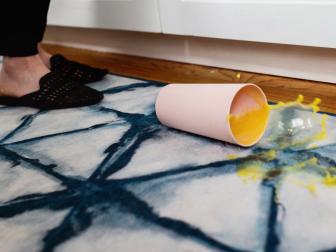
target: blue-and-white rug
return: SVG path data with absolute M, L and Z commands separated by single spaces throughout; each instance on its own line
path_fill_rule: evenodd
M 333 170 L 336 166 L 335 118 L 330 117 L 328 121 L 329 138 L 306 148 L 290 146 L 274 152 L 270 146 L 261 144 L 253 148 L 244 149 L 220 142 L 166 128 L 158 122 L 154 112 L 154 101 L 162 84 L 111 75 L 92 86 L 105 92 L 105 99 L 101 104 L 84 108 L 43 112 L 26 108 L 0 108 L 0 252 L 37 251 L 75 251 L 156 252 L 189 251 L 315 251 L 336 249 L 336 190 Z M 270 169 L 266 176 L 260 168 L 260 164 Z M 280 175 L 279 167 L 287 171 Z

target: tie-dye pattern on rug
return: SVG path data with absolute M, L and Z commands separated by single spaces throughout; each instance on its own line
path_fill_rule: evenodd
M 335 118 L 330 115 L 327 120 L 321 120 L 321 130 L 310 132 L 317 129 L 309 118 L 313 113 L 289 111 L 273 115 L 273 122 L 277 122 L 276 130 L 269 131 L 259 145 L 246 149 L 167 128 L 158 122 L 154 112 L 154 101 L 162 84 L 109 75 L 104 81 L 92 85 L 96 88 L 104 91 L 106 98 L 101 104 L 84 108 L 45 112 L 24 108 L 0 108 L 0 251 L 115 251 L 119 252 L 226 251 L 331 251 L 336 248 L 336 141 Z M 307 143 L 305 134 L 314 135 Z

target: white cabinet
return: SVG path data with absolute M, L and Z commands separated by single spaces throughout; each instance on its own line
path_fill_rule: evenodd
M 198 36 L 239 40 L 288 44 L 327 47 L 336 48 L 336 0 L 159 0 L 160 6 L 161 21 L 162 29 L 164 33 Z
M 152 32 L 160 32 L 161 30 L 158 8 L 158 4 L 157 0 L 52 0 L 51 3 L 48 19 L 48 23 L 52 25 L 80 27 L 95 28 L 102 28 L 126 30 L 130 30 Z
M 52 0 L 49 16 L 49 24 L 55 25 L 141 31 L 207 37 L 262 42 L 312 46 L 336 48 L 336 0 Z

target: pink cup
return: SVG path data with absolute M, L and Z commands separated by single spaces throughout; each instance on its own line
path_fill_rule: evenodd
M 258 142 L 264 134 L 267 125 L 269 111 L 265 112 L 262 118 L 254 118 L 253 114 L 248 117 L 258 123 L 258 131 L 253 131 L 256 125 L 238 125 L 243 135 L 248 136 L 248 140 L 243 140 L 232 128 L 232 121 L 230 121 L 230 116 L 238 116 L 245 115 L 252 111 L 264 108 L 268 108 L 266 96 L 260 88 L 253 84 L 171 84 L 164 87 L 158 95 L 155 106 L 157 117 L 161 123 L 170 127 L 189 132 L 212 138 L 235 144 L 246 147 L 251 146 Z M 245 121 L 251 124 L 251 119 Z

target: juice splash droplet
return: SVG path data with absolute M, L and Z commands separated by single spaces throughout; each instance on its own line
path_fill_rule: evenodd
M 241 75 L 242 74 L 238 73 L 237 72 L 236 77 L 239 81 L 241 79 Z
M 323 181 L 323 183 L 325 186 L 332 187 L 336 186 L 336 176 L 334 175 L 330 175 L 332 174 L 328 171 L 326 171 L 326 175 Z

